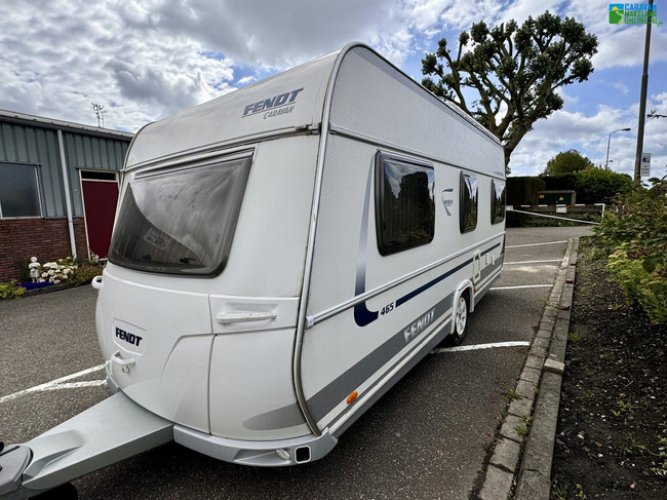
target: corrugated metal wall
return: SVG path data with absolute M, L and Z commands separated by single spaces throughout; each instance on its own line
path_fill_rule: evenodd
M 130 142 L 120 140 L 90 136 L 68 132 L 63 132 L 63 139 L 65 147 L 66 159 L 69 169 L 69 177 L 72 199 L 74 216 L 83 216 L 82 198 L 79 179 L 79 169 L 102 170 L 111 170 L 120 171 Z
M 0 162 L 23 163 L 32 164 L 38 167 L 41 196 L 44 217 L 66 217 L 64 189 L 58 149 L 57 131 L 52 129 L 14 123 L 0 122 Z M 122 167 L 125 155 L 129 146 L 129 140 L 99 137 L 63 130 L 63 139 L 73 205 L 73 216 L 78 217 L 83 216 L 83 212 L 78 169 L 95 169 L 119 171 Z
M 64 217 L 66 213 L 62 176 L 58 155 L 57 134 L 55 130 L 32 127 L 9 123 L 0 123 L 0 161 L 16 163 L 27 163 L 37 165 L 38 170 L 43 211 L 44 217 Z

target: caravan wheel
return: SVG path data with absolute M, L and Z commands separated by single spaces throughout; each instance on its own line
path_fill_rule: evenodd
M 454 333 L 450 336 L 452 345 L 460 345 L 467 334 L 468 328 L 468 315 L 469 308 L 467 296 L 463 293 L 459 298 L 456 305 L 454 320 L 455 322 L 455 326 Z

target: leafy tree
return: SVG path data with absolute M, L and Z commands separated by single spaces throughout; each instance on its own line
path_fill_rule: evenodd
M 559 153 L 548 161 L 544 174 L 546 176 L 551 176 L 576 172 L 581 171 L 587 168 L 594 168 L 594 165 L 588 157 L 582 156 L 577 150 L 571 149 L 567 151 Z
M 436 53 L 429 53 L 422 59 L 423 85 L 432 92 L 455 103 L 500 139 L 505 151 L 505 163 L 508 173 L 510 156 L 525 134 L 531 130 L 534 122 L 563 107 L 563 99 L 555 92 L 560 86 L 587 80 L 593 69 L 590 58 L 597 52 L 597 37 L 586 32 L 583 25 L 572 18 L 563 19 L 547 11 L 535 19 L 529 17 L 520 27 L 514 19 L 490 29 L 483 21 L 472 25 L 470 31 L 461 33 L 455 59 L 451 54 L 445 39 L 440 39 Z M 472 88 L 480 97 L 468 104 L 465 88 Z

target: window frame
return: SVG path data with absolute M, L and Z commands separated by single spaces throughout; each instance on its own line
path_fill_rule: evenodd
M 415 248 L 427 245 L 433 241 L 435 234 L 435 219 L 436 215 L 435 190 L 435 169 L 433 164 L 424 161 L 381 151 L 376 152 L 375 167 L 375 216 L 376 238 L 377 247 L 380 255 L 385 256 L 391 255 Z M 385 168 L 384 166 L 386 161 L 397 163 L 411 167 L 428 170 L 432 171 L 433 181 L 433 187 L 430 191 L 430 195 L 433 208 L 433 220 L 428 237 L 419 239 L 414 239 L 389 246 L 384 240 L 383 219 L 385 200 L 385 195 L 384 191 L 385 183 Z
M 461 234 L 472 232 L 477 228 L 479 216 L 479 179 L 477 175 L 471 172 L 462 170 L 460 173 L 459 191 L 459 226 Z M 464 193 L 468 193 L 468 186 L 465 180 L 467 177 L 475 180 L 474 208 L 475 216 L 475 220 L 474 225 L 466 225 L 466 202 L 464 197 Z
M 0 220 L 15 219 L 37 219 L 44 218 L 44 209 L 42 199 L 42 189 L 40 181 L 39 169 L 40 165 L 39 164 L 19 162 L 4 161 L 0 161 L 0 165 L 8 165 L 29 168 L 33 168 L 34 180 L 34 184 L 36 191 L 38 210 L 38 214 L 34 215 L 20 215 L 16 216 L 12 215 L 8 216 L 3 213 L 2 206 L 2 199 L 0 199 Z
M 227 265 L 235 237 L 236 229 L 239 219 L 250 175 L 254 161 L 254 154 L 246 154 L 232 155 L 209 159 L 199 162 L 186 162 L 173 166 L 151 169 L 136 173 L 134 181 L 142 181 L 147 177 L 176 174 L 208 167 L 214 168 L 224 163 L 238 161 L 247 161 L 247 165 L 241 167 L 241 173 L 236 187 L 239 191 L 237 203 L 231 206 L 233 214 L 228 230 L 229 236 L 226 240 L 218 256 L 217 264 L 208 267 L 207 271 L 202 272 L 195 270 L 185 271 L 166 266 L 151 266 L 141 265 L 124 257 L 115 255 L 114 242 L 124 202 L 130 188 L 131 191 L 132 181 L 125 184 L 119 197 L 119 204 L 110 247 L 108 259 L 114 264 L 124 268 L 164 276 L 175 276 L 189 278 L 215 278 L 223 272 Z
M 506 200 L 506 189 L 507 185 L 506 181 L 502 181 L 495 179 L 491 179 L 491 210 L 490 214 L 491 218 L 491 224 L 493 225 L 501 223 L 505 221 L 506 215 L 505 207 L 506 203 L 504 200 Z M 497 205 L 498 201 L 497 199 L 496 182 L 503 184 L 501 197 L 502 203 L 502 216 L 498 219 L 497 210 Z

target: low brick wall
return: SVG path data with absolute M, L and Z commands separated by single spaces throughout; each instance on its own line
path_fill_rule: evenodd
M 32 256 L 36 256 L 41 264 L 71 255 L 67 218 L 51 218 L 49 219 L 0 219 L 0 282 L 21 278 L 24 264 Z M 74 218 L 75 241 L 79 258 L 84 259 L 88 258 L 86 240 L 84 218 Z

